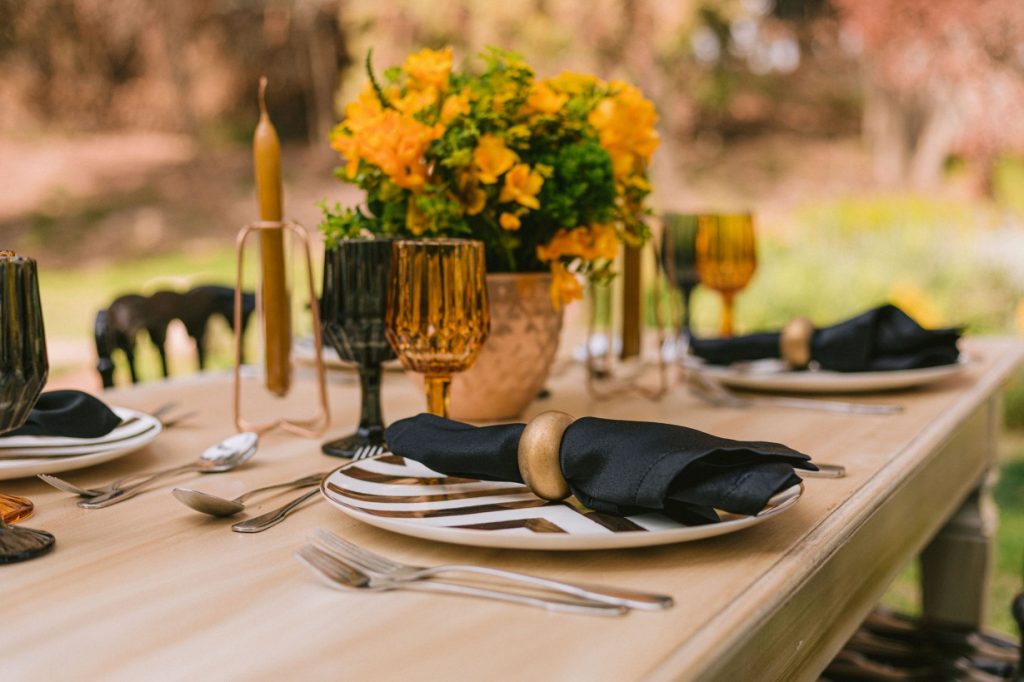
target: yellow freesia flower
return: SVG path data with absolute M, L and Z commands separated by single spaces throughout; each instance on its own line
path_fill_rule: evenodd
M 404 97 L 395 97 L 390 100 L 393 106 L 402 113 L 406 115 L 411 116 L 424 109 L 431 106 L 437 102 L 438 98 L 438 89 L 433 86 L 429 86 L 422 89 L 414 90 L 410 90 Z
M 465 208 L 466 214 L 471 216 L 479 214 L 485 207 L 487 197 L 478 180 L 469 172 L 463 172 L 458 175 L 457 181 L 459 197 Z
M 601 101 L 589 115 L 588 120 L 599 132 L 601 146 L 608 151 L 611 157 L 616 177 L 620 179 L 643 168 L 649 162 L 660 141 L 655 128 L 657 117 L 653 104 L 635 87 L 621 81 L 614 81 L 610 86 L 616 94 Z
M 605 84 L 598 78 L 589 74 L 583 74 L 566 71 L 546 81 L 549 85 L 558 91 L 571 95 L 581 94 L 590 88 L 603 86 Z
M 502 228 L 509 231 L 516 231 L 520 228 L 521 224 L 520 218 L 516 215 L 512 213 L 503 212 L 499 218 L 499 222 Z
M 487 184 L 496 183 L 500 175 L 510 169 L 518 159 L 517 155 L 506 147 L 504 141 L 499 137 L 487 133 L 481 137 L 473 153 L 473 161 L 480 182 Z
M 445 100 L 442 106 L 440 119 L 443 124 L 448 125 L 451 121 L 460 116 L 470 114 L 470 108 L 468 93 L 464 92 L 457 95 L 449 95 Z
M 442 90 L 447 87 L 452 66 L 453 59 L 451 46 L 440 50 L 423 49 L 408 56 L 403 66 L 403 70 L 418 84 L 422 86 L 430 86 Z
M 540 245 L 537 249 L 537 258 L 543 262 L 553 261 L 564 258 L 580 258 L 586 261 L 613 260 L 617 257 L 619 250 L 619 237 L 614 227 L 599 224 L 588 227 L 578 227 L 570 230 L 564 229 L 559 230 L 546 245 Z
M 619 236 L 614 227 L 607 225 L 592 225 L 587 232 L 587 237 L 582 257 L 586 260 L 613 260 L 618 256 L 620 244 Z
M 528 108 L 533 111 L 546 115 L 553 115 L 559 112 L 570 97 L 566 94 L 557 92 L 553 89 L 550 84 L 544 81 L 534 83 L 532 87 L 526 103 Z
M 360 160 L 376 166 L 398 186 L 408 189 L 419 189 L 424 185 L 429 173 L 429 167 L 425 159 L 426 152 L 431 142 L 443 134 L 444 129 L 441 125 L 428 126 L 393 109 L 385 109 L 371 116 L 359 111 L 360 118 L 343 122 L 332 134 L 332 147 L 341 153 L 347 160 L 346 172 L 351 178 L 356 174 Z
M 540 204 L 536 197 L 542 187 L 544 179 L 539 173 L 532 171 L 527 164 L 518 164 L 511 169 L 505 177 L 505 182 L 499 197 L 500 202 L 514 201 L 529 208 L 536 209 L 540 208 Z
M 583 288 L 576 276 L 569 272 L 563 263 L 555 260 L 551 266 L 552 281 L 551 296 L 552 303 L 556 309 L 575 300 L 582 299 L 583 295 Z

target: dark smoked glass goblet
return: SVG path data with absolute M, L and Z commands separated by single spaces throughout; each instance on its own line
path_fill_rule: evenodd
M 322 451 L 331 456 L 350 457 L 362 446 L 386 446 L 380 398 L 383 363 L 396 357 L 386 337 L 385 327 L 392 248 L 392 239 L 348 239 L 326 250 L 325 257 L 321 317 L 324 340 L 333 347 L 341 359 L 356 364 L 361 384 L 361 412 L 357 430 L 348 436 L 323 444 Z
M 45 383 L 48 375 L 48 362 L 36 264 L 34 260 L 17 256 L 10 252 L 0 252 L 0 435 L 23 426 Z M 30 500 L 0 493 L 0 564 L 26 560 L 47 552 L 54 545 L 54 537 L 46 532 L 6 524 L 21 520 L 31 514 L 33 506 Z

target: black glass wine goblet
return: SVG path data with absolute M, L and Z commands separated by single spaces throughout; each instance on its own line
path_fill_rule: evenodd
M 34 260 L 17 256 L 11 252 L 0 252 L 0 434 L 19 428 L 25 422 L 48 377 L 48 363 L 36 264 Z M 31 500 L 0 493 L 0 564 L 26 560 L 50 551 L 55 541 L 51 533 L 7 524 L 21 520 L 31 514 L 33 507 Z
M 679 289 L 682 297 L 682 314 L 676 342 L 676 357 L 680 360 L 688 347 L 691 336 L 691 307 L 690 302 L 693 291 L 701 283 L 696 266 L 696 238 L 699 220 L 697 215 L 668 213 L 663 216 L 663 228 L 661 251 L 661 261 L 666 274 L 673 286 Z
M 324 444 L 321 451 L 331 456 L 350 457 L 362 446 L 386 446 L 380 398 L 382 363 L 396 357 L 385 335 L 385 326 L 392 247 L 392 239 L 347 239 L 326 250 L 321 308 L 321 323 L 325 341 L 333 347 L 341 359 L 357 365 L 361 383 L 361 415 L 355 433 Z

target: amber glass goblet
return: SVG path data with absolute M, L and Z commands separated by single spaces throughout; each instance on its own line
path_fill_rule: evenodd
M 386 321 L 387 337 L 404 366 L 424 375 L 428 412 L 447 418 L 451 375 L 471 367 L 489 332 L 490 321 L 485 274 L 485 256 L 482 242 L 458 239 L 396 241 L 393 246 L 391 274 Z
M 720 332 L 722 336 L 733 336 L 733 309 L 735 295 L 749 284 L 757 267 L 756 242 L 752 218 L 749 213 L 729 214 L 699 215 L 695 247 L 696 255 L 696 267 L 701 283 L 719 292 L 724 300 Z

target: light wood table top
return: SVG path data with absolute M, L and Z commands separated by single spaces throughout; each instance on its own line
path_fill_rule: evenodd
M 848 416 L 780 408 L 724 409 L 701 404 L 678 386 L 661 403 L 635 398 L 598 403 L 586 395 L 579 367 L 549 381 L 552 397 L 531 407 L 531 413 L 556 408 L 575 414 L 681 423 L 731 438 L 779 441 L 849 470 L 846 479 L 807 479 L 805 497 L 791 511 L 747 531 L 695 543 L 619 551 L 543 553 L 448 546 L 400 536 L 360 524 L 319 500 L 267 532 L 251 535 L 230 532 L 230 520 L 210 519 L 186 509 L 169 494 L 170 485 L 105 510 L 80 510 L 71 497 L 33 479 L 0 482 L 0 490 L 34 499 L 38 512 L 25 525 L 49 530 L 59 538 L 51 556 L 0 568 L 0 668 L 9 680 L 300 679 L 656 679 L 733 676 L 738 671 L 761 671 L 757 679 L 800 678 L 823 666 L 885 587 L 961 503 L 991 462 L 989 435 L 995 430 L 999 391 L 1023 358 L 1024 344 L 1008 339 L 970 339 L 964 345 L 976 359 L 963 374 L 925 390 L 859 398 L 868 402 L 900 402 L 907 410 L 896 416 Z M 460 561 L 525 571 L 565 580 L 601 583 L 673 595 L 677 606 L 663 613 L 635 612 L 618 619 L 571 616 L 478 600 L 405 592 L 358 594 L 329 590 L 292 557 L 316 527 L 325 527 L 374 550 L 417 563 Z M 201 409 L 202 416 L 169 430 L 143 451 L 66 477 L 88 487 L 126 473 L 189 461 L 205 447 L 230 434 L 230 376 L 208 375 L 108 392 L 108 403 L 146 410 L 173 399 L 184 409 Z M 176 485 L 257 487 L 342 464 L 319 453 L 319 442 L 270 433 L 250 466 L 228 474 L 176 481 Z M 388 375 L 384 387 L 385 416 L 390 421 L 419 412 L 424 404 L 416 388 L 401 375 Z M 335 379 L 330 391 L 335 437 L 353 429 L 358 408 L 358 384 Z M 273 508 L 287 497 L 258 504 L 253 513 Z M 951 446 L 976 454 L 944 456 Z M 273 407 L 261 403 L 252 409 L 270 414 Z

